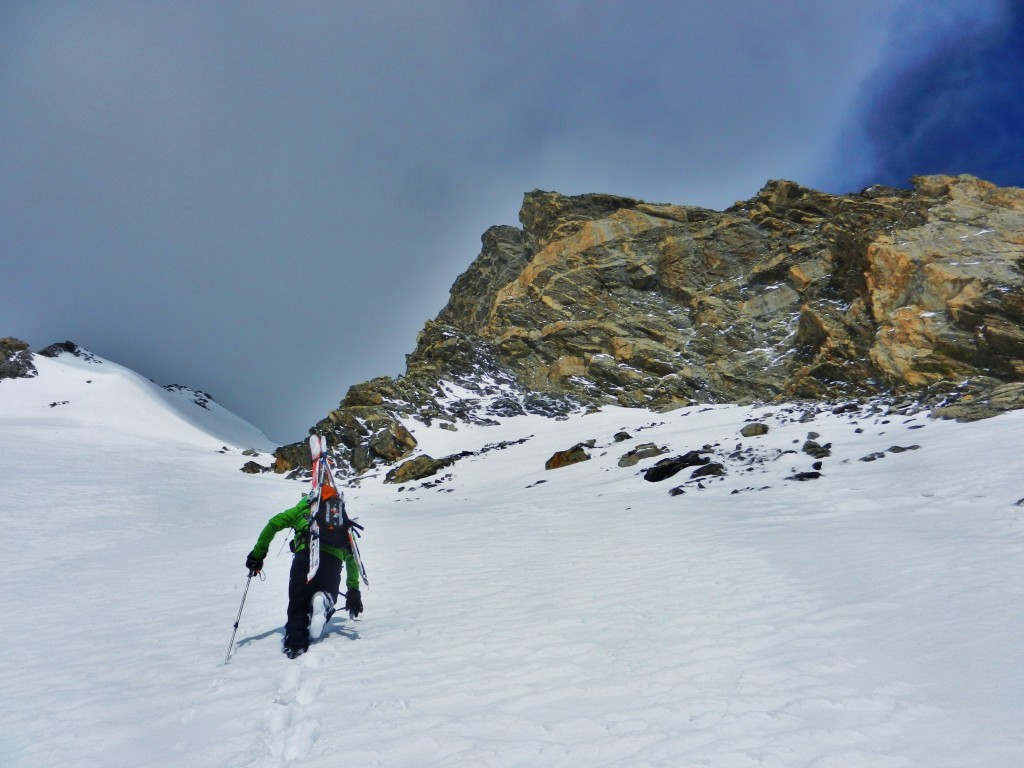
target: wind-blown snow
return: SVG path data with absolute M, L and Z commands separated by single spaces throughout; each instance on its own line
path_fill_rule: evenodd
M 99 366 L 62 358 L 39 362 L 39 379 L 0 382 L 0 516 L 5 534 L 0 589 L 0 763 L 13 768 L 156 766 L 750 766 L 1015 767 L 1024 764 L 1024 538 L 1022 412 L 971 424 L 931 421 L 924 415 L 821 414 L 804 424 L 785 408 L 720 406 L 654 414 L 617 408 L 560 421 L 524 416 L 452 432 L 410 423 L 423 451 L 435 457 L 525 438 L 523 442 L 461 460 L 435 477 L 398 488 L 373 475 L 345 494 L 366 530 L 362 545 L 371 583 L 360 620 L 335 616 L 324 639 L 294 662 L 280 653 L 289 557 L 282 534 L 272 547 L 264 581 L 252 579 L 230 663 L 223 663 L 246 582 L 244 560 L 266 518 L 297 501 L 302 483 L 240 473 L 242 447 L 267 448 L 258 432 L 223 411 L 197 412 L 184 421 L 167 393 L 109 362 Z M 670 456 L 718 443 L 717 455 L 746 450 L 724 478 L 688 482 L 689 470 L 657 484 L 640 475 L 657 457 L 623 469 L 617 459 L 642 441 L 667 446 Z M 785 480 L 814 461 L 799 450 L 812 429 L 833 446 L 818 480 Z M 545 472 L 551 453 L 595 439 L 588 462 Z M 753 417 L 770 426 L 768 435 L 743 439 L 738 432 Z M 621 428 L 633 438 L 613 442 Z

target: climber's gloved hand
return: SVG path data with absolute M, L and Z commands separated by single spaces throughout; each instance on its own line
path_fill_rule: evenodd
M 255 556 L 253 552 L 250 552 L 247 556 L 245 564 L 249 571 L 249 575 L 253 576 L 261 572 L 263 566 L 264 560 Z
M 363 606 L 359 589 L 354 588 L 347 591 L 345 607 L 351 618 L 356 618 L 363 610 Z

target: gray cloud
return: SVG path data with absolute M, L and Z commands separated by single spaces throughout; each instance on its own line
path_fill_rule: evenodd
M 478 252 L 481 232 L 492 224 L 516 222 L 521 195 L 536 186 L 571 193 L 598 191 L 719 208 L 753 194 L 770 177 L 833 185 L 843 174 L 826 172 L 838 138 L 863 105 L 865 81 L 881 64 L 897 3 L 733 0 L 719 3 L 469 2 L 313 3 L 34 3 L 0 9 L 0 238 L 6 278 L 0 288 L 0 334 L 21 336 L 37 346 L 67 338 L 154 378 L 198 386 L 281 441 L 296 439 L 357 381 L 400 373 L 420 327 L 445 304 L 448 287 Z

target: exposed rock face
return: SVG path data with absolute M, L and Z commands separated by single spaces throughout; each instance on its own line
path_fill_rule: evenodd
M 698 402 L 859 397 L 885 392 L 950 391 L 967 386 L 983 392 L 1024 379 L 1024 189 L 999 188 L 969 176 L 913 178 L 913 189 L 872 187 L 859 194 L 835 197 L 785 181 L 771 181 L 754 197 L 722 212 L 604 195 L 565 196 L 540 190 L 526 194 L 520 215 L 523 228 L 495 227 L 484 233 L 482 253 L 452 287 L 450 302 L 422 331 L 403 378 L 374 380 L 352 388 L 340 407 L 321 423 L 357 470 L 416 447 L 394 431 L 399 419 L 486 420 L 469 397 L 448 397 L 439 382 L 454 382 L 480 396 L 503 394 L 489 403 L 493 417 L 533 411 L 558 416 L 573 408 L 613 403 L 662 409 Z M 397 438 L 384 448 L 372 438 L 386 428 Z
M 971 177 L 925 177 L 914 179 L 915 190 L 872 188 L 859 195 L 831 196 L 787 182 L 770 182 L 755 198 L 722 212 L 595 195 L 569 198 L 545 191 L 527 194 L 521 215 L 525 230 L 492 229 L 484 239 L 484 253 L 453 287 L 453 298 L 437 320 L 492 344 L 497 358 L 529 388 L 604 402 L 661 407 L 696 401 L 773 397 L 833 397 L 957 381 L 983 372 L 1005 381 L 1024 377 L 1024 312 L 1020 267 L 1024 254 L 1024 190 L 999 188 Z
M 33 355 L 27 343 L 11 337 L 0 338 L 0 380 L 18 378 L 30 378 L 37 375 L 37 371 L 33 362 Z

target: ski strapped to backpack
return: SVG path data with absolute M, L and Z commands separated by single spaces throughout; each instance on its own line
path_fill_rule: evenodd
M 312 462 L 312 476 L 309 497 L 310 505 L 309 538 L 308 546 L 310 557 L 307 583 L 312 580 L 318 570 L 320 557 L 320 544 L 350 550 L 356 562 L 362 582 L 368 586 L 368 581 L 359 550 L 357 540 L 363 528 L 357 521 L 348 517 L 345 507 L 344 497 L 336 481 L 333 461 L 327 451 L 326 438 L 314 433 L 309 439 Z

